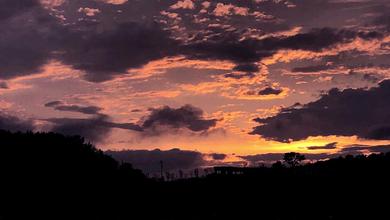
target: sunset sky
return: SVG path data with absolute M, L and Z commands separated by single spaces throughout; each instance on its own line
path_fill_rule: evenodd
M 183 0 L 0 0 L 0 129 L 15 130 L 53 131 L 69 135 L 81 135 L 103 150 L 109 150 L 119 158 L 149 160 L 165 158 L 182 161 L 176 166 L 186 168 L 208 164 L 234 163 L 245 164 L 278 160 L 282 153 L 293 151 L 305 153 L 310 160 L 322 159 L 345 154 L 383 152 L 390 143 L 390 77 L 390 0 L 219 0 L 213 1 Z

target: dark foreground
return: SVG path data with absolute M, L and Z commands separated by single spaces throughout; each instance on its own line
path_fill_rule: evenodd
M 182 220 L 233 219 L 309 219 L 313 220 L 330 219 L 390 219 L 389 199 L 390 154 L 372 155 L 368 157 L 362 156 L 340 158 L 293 168 L 280 167 L 252 169 L 243 175 L 231 175 L 211 174 L 206 177 L 168 182 L 161 182 L 148 179 L 139 171 L 134 169 L 128 164 L 119 164 L 110 157 L 97 150 L 79 137 L 66 137 L 57 134 L 11 133 L 0 130 L 0 219 L 105 219 L 109 220 L 122 219 L 178 219 Z

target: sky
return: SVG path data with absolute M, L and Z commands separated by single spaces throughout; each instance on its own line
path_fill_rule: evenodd
M 186 0 L 1 0 L 0 8 L 0 129 L 15 131 L 51 131 L 71 135 L 81 135 L 101 149 L 122 160 L 127 160 L 147 170 L 153 170 L 159 160 L 169 161 L 171 169 L 226 164 L 251 165 L 279 160 L 284 152 L 294 151 L 306 154 L 309 160 L 324 159 L 347 154 L 383 152 L 390 143 L 390 79 L 390 2 L 386 0 L 220 0 L 213 1 Z

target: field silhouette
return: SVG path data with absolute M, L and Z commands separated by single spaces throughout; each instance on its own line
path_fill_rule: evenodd
M 77 136 L 68 136 L 52 133 L 13 133 L 6 131 L 0 131 L 0 219 L 168 219 L 198 220 L 209 219 L 345 219 L 389 219 L 390 215 L 388 211 L 389 195 L 390 154 L 380 154 L 349 156 L 303 165 L 299 164 L 303 158 L 298 154 L 290 154 L 285 157 L 290 163 L 276 163 L 271 167 L 245 168 L 218 167 L 206 176 L 165 182 L 157 179 L 150 179 L 127 163 L 120 163 Z

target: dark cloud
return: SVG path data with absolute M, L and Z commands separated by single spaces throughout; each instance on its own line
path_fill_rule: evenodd
M 94 106 L 65 105 L 60 101 L 53 101 L 45 104 L 46 107 L 50 107 L 56 110 L 61 111 L 77 112 L 89 115 L 94 115 L 90 118 L 50 118 L 45 120 L 55 125 L 51 129 L 51 131 L 68 135 L 79 135 L 84 137 L 88 140 L 94 142 L 100 142 L 104 140 L 113 128 L 117 128 L 122 129 L 140 132 L 144 130 L 139 125 L 132 123 L 118 123 L 112 122 L 110 117 L 100 112 L 101 108 Z
M 85 138 L 89 141 L 98 143 L 104 140 L 111 131 L 111 128 L 105 124 L 106 122 L 104 117 L 93 117 L 95 118 L 83 119 L 59 118 L 46 119 L 46 121 L 53 123 L 55 125 L 51 129 L 52 132 L 60 133 L 66 135 L 79 135 Z
M 351 30 L 343 29 L 339 30 L 330 28 L 322 28 L 318 29 L 313 29 L 309 32 L 305 33 L 301 33 L 293 36 L 282 38 L 268 38 L 261 41 L 262 45 L 261 46 L 265 49 L 271 50 L 274 49 L 299 49 L 313 51 L 319 51 L 323 49 L 339 43 L 344 43 L 349 42 L 357 38 L 360 38 L 368 40 L 382 37 L 381 33 L 375 32 L 358 32 Z
M 380 145 L 376 146 L 373 146 L 369 148 L 369 151 L 372 153 L 386 153 L 390 152 L 390 145 Z
M 303 50 L 314 51 L 320 51 L 334 45 L 350 42 L 357 38 L 360 38 L 366 40 L 378 39 L 384 37 L 381 33 L 373 31 L 369 32 L 356 31 L 347 29 L 317 28 L 318 29 L 313 29 L 306 33 L 300 33 L 292 36 L 270 37 L 260 40 L 251 38 L 240 40 L 241 35 L 237 33 L 225 33 L 217 35 L 206 40 L 196 41 L 197 37 L 192 43 L 189 43 L 183 47 L 182 51 L 190 58 L 205 59 L 228 60 L 237 63 L 236 69 L 238 70 L 245 71 L 256 70 L 255 62 L 263 58 L 271 56 L 281 49 Z M 204 36 L 199 36 L 201 40 Z M 231 77 L 235 75 L 227 75 Z
M 372 126 L 366 133 L 363 137 L 366 138 L 370 139 L 383 140 L 389 140 L 390 138 L 390 126 L 386 124 L 383 124 L 384 122 L 383 123 L 375 125 Z
M 1 3 L 0 27 L 3 31 L 0 40 L 0 50 L 9 52 L 0 54 L 0 77 L 6 79 L 18 76 L 31 74 L 36 72 L 51 59 L 56 59 L 86 73 L 85 78 L 90 81 L 98 82 L 108 80 L 117 74 L 124 74 L 128 68 L 140 67 L 150 61 L 172 55 L 177 43 L 171 39 L 168 31 L 164 31 L 154 22 L 122 22 L 111 20 L 110 24 L 100 21 L 81 20 L 73 23 L 66 23 L 55 16 L 53 11 L 44 8 L 38 0 L 28 0 L 24 1 L 5 0 Z M 93 0 L 88 2 L 93 5 Z
M 390 15 L 388 15 L 388 11 L 382 15 L 374 19 L 373 24 L 376 25 L 384 27 L 387 31 L 390 31 Z M 388 10 L 390 9 L 390 8 L 389 6 L 387 9 Z
M 282 93 L 284 91 L 281 89 L 279 89 L 271 87 L 267 87 L 263 89 L 258 92 L 258 95 L 278 95 Z
M 233 70 L 237 71 L 246 72 L 258 72 L 259 70 L 259 69 L 258 65 L 249 63 L 250 64 L 240 64 L 234 67 Z
M 336 149 L 337 147 L 337 142 L 333 142 L 333 143 L 326 144 L 325 146 L 310 146 L 306 148 L 309 150 L 325 150 Z
M 226 159 L 227 155 L 226 154 L 214 153 L 213 154 L 209 154 L 213 160 L 222 160 Z
M 36 0 L 2 0 L 0 3 L 0 21 L 7 19 L 17 14 L 24 13 L 24 12 L 36 7 L 40 6 L 38 1 Z
M 224 77 L 229 78 L 237 79 L 248 78 L 252 78 L 256 75 L 252 73 L 227 73 L 229 74 L 225 74 Z
M 69 105 L 64 104 L 60 101 L 54 101 L 45 104 L 46 107 L 51 107 L 55 109 L 55 110 L 62 111 L 77 112 L 85 114 L 90 114 L 94 115 L 98 114 L 100 110 L 102 110 L 101 108 L 94 106 L 87 106 Z
M 315 66 L 310 66 L 300 67 L 296 67 L 292 69 L 292 72 L 304 72 L 302 73 L 311 72 L 315 72 L 322 71 L 334 68 L 333 66 L 327 65 L 319 65 Z
M 203 166 L 206 162 L 203 158 L 203 154 L 199 152 L 195 151 L 187 151 L 178 149 L 174 149 L 166 151 L 157 149 L 151 151 L 145 150 L 123 151 L 106 151 L 106 153 L 112 156 L 117 160 L 120 161 L 131 163 L 134 167 L 142 170 L 146 173 L 160 173 L 160 162 L 163 161 L 163 168 L 164 172 L 168 172 L 180 170 L 187 170 L 197 168 Z
M 79 135 L 86 138 L 88 140 L 94 142 L 100 142 L 104 140 L 109 134 L 113 128 L 117 128 L 134 131 L 142 131 L 142 128 L 135 124 L 131 123 L 117 123 L 111 122 L 109 117 L 104 115 L 98 115 L 91 118 L 83 119 L 61 118 L 55 118 L 47 119 L 45 120 L 54 124 L 54 125 L 51 129 L 51 131 L 67 135 Z
M 306 33 L 300 33 L 292 36 L 284 37 L 272 37 L 266 38 L 262 40 L 248 40 L 248 42 L 243 41 L 248 47 L 252 47 L 253 50 L 257 50 L 257 55 L 265 55 L 274 52 L 279 49 L 291 49 L 300 50 L 319 51 L 326 48 L 336 44 L 349 42 L 357 38 L 361 38 L 367 40 L 379 38 L 383 36 L 379 33 L 374 31 L 370 32 L 362 32 L 344 29 L 321 28 L 313 29 Z
M 0 82 L 0 89 L 8 89 L 9 87 L 7 83 L 5 82 Z
M 90 106 L 68 105 L 64 104 L 60 101 L 53 101 L 45 104 L 46 107 L 50 107 L 56 110 L 61 111 L 77 112 L 89 115 L 94 115 L 90 118 L 50 118 L 45 120 L 54 124 L 52 131 L 62 133 L 68 135 L 79 135 L 84 137 L 91 141 L 100 142 L 110 133 L 113 128 L 116 128 L 140 132 L 144 137 L 151 135 L 156 136 L 168 133 L 174 133 L 179 131 L 184 128 L 188 129 L 192 132 L 206 132 L 211 128 L 215 126 L 217 121 L 216 119 L 205 119 L 203 116 L 203 111 L 196 107 L 190 105 L 186 105 L 177 109 L 166 106 L 150 110 L 150 114 L 142 118 L 138 124 L 132 123 L 118 123 L 112 122 L 109 116 L 100 112 L 101 108 L 94 106 Z
M 343 148 L 341 150 L 342 153 L 353 154 L 359 154 L 363 152 L 361 151 L 369 150 L 370 146 L 366 145 L 349 145 L 351 146 L 346 146 Z
M 241 158 L 245 160 L 251 164 L 252 165 L 257 165 L 260 163 L 268 164 L 283 160 L 284 154 L 285 153 L 269 153 L 265 154 L 261 154 L 244 156 L 238 156 Z M 325 153 L 321 153 L 319 154 L 304 154 L 306 159 L 309 160 L 322 160 L 331 158 L 333 156 L 330 154 Z
M 344 154 L 352 154 L 356 155 L 357 154 L 361 154 L 365 152 L 365 151 L 371 153 L 385 153 L 390 152 L 390 145 L 378 145 L 374 146 L 364 145 L 351 145 L 343 147 L 340 152 Z
M 378 145 L 374 146 L 364 145 L 352 145 L 348 146 L 345 146 L 337 152 L 333 153 L 312 153 L 304 154 L 306 159 L 312 161 L 323 160 L 335 158 L 343 156 L 352 155 L 358 155 L 362 154 L 366 152 L 371 153 L 385 153 L 390 152 L 390 145 Z M 269 164 L 273 163 L 277 161 L 282 161 L 285 153 L 268 153 L 266 154 L 258 154 L 256 155 L 238 156 L 248 162 L 252 165 L 257 165 L 260 163 Z M 336 143 L 331 143 L 322 147 L 318 146 L 313 146 L 315 147 L 308 150 L 328 149 L 331 150 L 336 148 Z
M 41 6 L 38 0 L 28 0 L 24 1 L 18 0 L 2 0 L 0 4 L 0 28 L 2 31 L 0 39 L 0 51 L 8 51 L 0 54 L 0 78 L 5 79 L 12 78 L 18 76 L 31 74 L 39 71 L 41 66 L 48 62 L 52 57 L 52 52 L 57 49 L 63 32 L 62 26 L 58 24 L 58 19 L 53 16 L 49 15 L 48 11 Z
M 227 78 L 239 79 L 246 78 L 251 78 L 255 76 L 255 73 L 259 71 L 260 69 L 258 65 L 253 63 L 243 63 L 245 64 L 240 64 L 236 65 L 233 69 L 234 73 L 228 73 L 224 75 Z
M 389 115 L 390 109 L 390 104 L 386 101 L 390 94 L 390 80 L 380 82 L 379 87 L 368 89 L 346 89 L 342 91 L 337 89 L 333 89 L 316 101 L 309 103 L 298 109 L 293 108 L 284 110 L 275 116 L 266 118 L 257 118 L 256 121 L 263 125 L 255 127 L 251 134 L 257 134 L 269 139 L 285 142 L 293 140 L 301 140 L 311 136 L 319 136 L 336 135 L 349 136 L 356 135 L 362 138 L 386 140 L 390 139 L 390 119 Z
M 5 130 L 14 132 L 19 131 L 33 131 L 35 128 L 33 121 L 29 120 L 24 120 L 20 118 L 0 111 L 0 130 Z
M 47 103 L 43 106 L 48 107 L 54 107 L 60 105 L 62 105 L 62 102 L 60 101 L 52 101 Z
M 168 106 L 160 107 L 162 108 L 151 109 L 151 113 L 143 119 L 142 128 L 152 133 L 156 133 L 157 134 L 169 128 L 175 130 L 183 128 L 186 128 L 194 132 L 201 132 L 207 131 L 211 128 L 215 126 L 217 121 L 216 119 L 205 119 L 203 115 L 203 111 L 200 109 L 191 105 L 186 105 L 176 109 Z
M 380 78 L 374 74 L 371 74 L 367 73 L 363 75 L 362 78 L 363 80 L 368 81 L 374 83 L 376 83 L 380 81 Z
M 73 66 L 73 68 L 85 71 L 87 80 L 97 82 L 103 81 L 111 79 L 114 75 L 126 73 L 127 69 L 140 67 L 150 61 L 176 54 L 176 50 L 178 43 L 171 39 L 169 32 L 161 30 L 157 24 L 153 23 L 146 24 L 142 23 L 129 22 L 127 23 L 115 24 L 107 30 L 99 31 L 99 24 L 94 23 L 84 30 L 77 29 L 71 30 L 69 36 L 62 44 L 63 53 L 59 58 L 64 62 Z
M 269 153 L 265 154 L 259 154 L 255 155 L 241 156 L 239 157 L 253 164 L 255 164 L 261 162 L 269 162 L 278 161 L 283 159 L 284 154 L 280 153 Z

